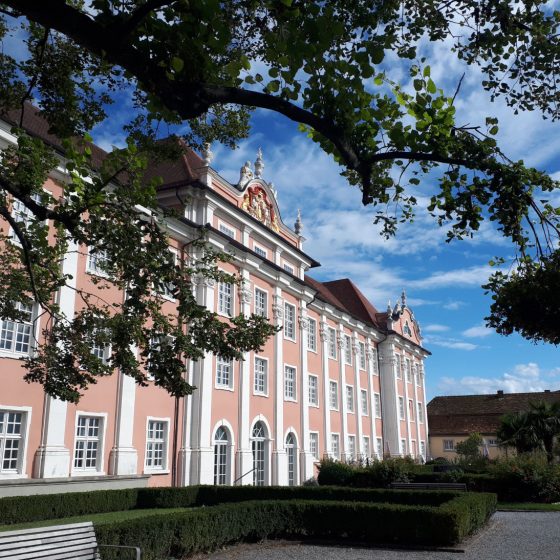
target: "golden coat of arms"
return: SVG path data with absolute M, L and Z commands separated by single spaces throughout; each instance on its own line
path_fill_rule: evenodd
M 259 186 L 255 186 L 249 188 L 244 196 L 242 204 L 242 208 L 265 225 L 277 232 L 280 230 L 279 225 L 278 218 L 274 209 L 274 205 L 269 199 L 264 189 Z

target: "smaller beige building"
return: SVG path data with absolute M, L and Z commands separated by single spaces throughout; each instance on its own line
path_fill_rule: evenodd
M 457 457 L 455 449 L 457 443 L 463 441 L 472 433 L 478 432 L 483 437 L 484 443 L 483 452 L 487 454 L 489 458 L 495 458 L 506 453 L 506 450 L 498 446 L 497 431 L 500 424 L 500 418 L 506 413 L 515 413 L 528 410 L 531 402 L 560 402 L 560 391 L 551 391 L 524 393 L 505 393 L 500 389 L 496 394 L 484 395 L 444 396 L 435 397 L 427 404 L 428 422 L 430 427 L 429 438 L 430 454 L 432 458 L 444 457 L 451 460 Z

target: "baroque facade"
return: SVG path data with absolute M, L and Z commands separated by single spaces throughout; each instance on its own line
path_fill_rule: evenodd
M 34 309 L 29 309 L 29 320 L 19 323 L 0 319 L 0 495 L 143 485 L 196 484 L 299 484 L 316 474 L 316 461 L 325 456 L 341 459 L 410 455 L 420 460 L 427 455 L 428 432 L 423 363 L 429 352 L 423 348 L 419 327 L 403 293 L 400 303 L 380 314 L 350 279 L 320 282 L 307 275 L 308 270 L 320 265 L 303 250 L 302 224 L 299 215 L 293 230 L 282 222 L 274 186 L 263 179 L 264 164 L 260 150 L 255 165 L 244 164 L 237 184 L 228 182 L 211 167 L 211 152 L 199 156 L 187 149 L 177 162 L 161 164 L 150 171 L 164 179 L 158 195 L 161 206 L 177 210 L 178 217 L 166 219 L 172 251 L 180 254 L 204 227 L 211 245 L 236 255 L 222 269 L 239 274 L 244 281 L 240 286 L 202 281 L 195 285 L 198 301 L 226 319 L 239 313 L 264 315 L 282 329 L 269 339 L 260 353 L 247 353 L 242 361 L 228 362 L 209 354 L 199 362 L 185 364 L 185 376 L 197 390 L 177 402 L 157 386 L 140 387 L 118 372 L 90 387 L 77 406 L 46 396 L 39 385 L 27 385 L 22 379 L 24 372 L 19 358 L 33 351 L 34 340 L 42 326 L 33 321 Z M 65 260 L 64 270 L 76 285 L 98 290 L 92 279 L 99 274 L 98 258 L 74 247 Z M 68 317 L 81 305 L 72 286 L 61 288 L 60 303 Z M 46 124 L 32 112 L 24 123 L 29 132 L 57 144 L 48 134 Z M 51 176 L 44 188 L 60 197 L 66 177 L 62 167 Z M 3 147 L 15 141 L 8 122 L 0 122 L 0 141 Z M 12 211 L 24 220 L 26 209 L 15 204 Z M 119 297 L 106 290 L 103 298 Z M 172 297 L 163 304 L 173 310 Z M 94 348 L 101 358 L 105 350 Z M 104 154 L 97 147 L 93 156 Z

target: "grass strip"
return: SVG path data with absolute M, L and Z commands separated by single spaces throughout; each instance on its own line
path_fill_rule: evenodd
M 546 512 L 549 511 L 553 512 L 556 511 L 560 511 L 560 503 L 539 503 L 529 502 L 511 503 L 499 502 L 497 508 L 500 511 L 542 511 Z

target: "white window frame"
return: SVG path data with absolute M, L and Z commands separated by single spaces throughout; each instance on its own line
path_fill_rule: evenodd
M 341 450 L 340 447 L 340 433 L 335 432 L 331 432 L 330 437 L 330 444 L 331 456 L 335 459 L 340 459 Z M 336 441 L 336 446 L 334 444 Z M 336 447 L 336 451 L 335 450 Z
M 79 476 L 104 475 L 106 474 L 104 470 L 105 448 L 108 414 L 105 412 L 100 413 L 85 411 L 76 411 L 73 438 L 73 452 L 71 458 L 71 472 L 72 476 Z M 76 446 L 78 439 L 82 440 L 77 435 L 77 430 L 80 417 L 96 418 L 100 418 L 100 425 L 98 441 L 98 455 L 96 459 L 97 465 L 95 468 L 79 467 L 75 467 L 75 463 L 77 446 Z
M 254 365 L 253 395 L 264 396 L 268 396 L 269 378 L 269 359 L 261 356 L 255 356 L 253 365 Z M 265 364 L 263 385 L 264 383 L 264 390 L 257 389 L 257 360 L 259 360 Z
M 365 371 L 366 369 L 366 350 L 365 343 L 360 341 L 358 342 L 359 352 L 359 369 Z
M 215 371 L 214 386 L 216 389 L 223 390 L 234 391 L 234 360 L 228 360 L 220 356 L 216 356 L 215 365 Z M 229 361 L 229 378 L 227 384 L 222 382 L 219 378 L 219 367 L 227 365 Z M 223 374 L 221 376 L 223 379 Z
M 405 438 L 401 438 L 400 443 L 400 453 L 402 456 L 406 456 L 408 454 L 407 451 L 407 442 Z
M 296 341 L 296 306 L 288 302 L 284 302 L 284 339 L 294 342 Z M 288 309 L 292 310 L 288 313 Z
M 32 413 L 32 407 L 23 406 L 16 406 L 0 404 L 0 413 L 18 413 L 22 415 L 20 432 L 18 440 L 22 443 L 18 447 L 17 465 L 15 470 L 11 469 L 3 470 L 4 448 L 6 439 L 17 439 L 15 438 L 7 438 L 5 433 L 0 436 L 0 480 L 28 478 L 26 472 L 28 444 Z
M 315 460 L 315 461 L 319 461 L 320 459 L 319 436 L 319 432 L 315 431 L 309 431 L 309 448 L 310 452 Z M 315 445 L 315 449 L 312 448 L 314 447 L 313 442 Z
M 97 261 L 107 262 L 110 259 L 108 259 L 106 250 L 100 250 L 92 253 L 92 247 L 88 247 L 88 252 L 86 262 L 86 273 L 96 276 L 104 278 L 109 278 L 110 274 L 106 271 L 98 267 Z
M 236 230 L 234 227 L 227 223 L 221 220 L 218 220 L 218 230 L 225 235 L 235 240 L 236 238 Z
M 318 408 L 319 406 L 319 380 L 318 376 L 313 374 L 309 374 L 308 378 L 309 400 L 309 405 Z M 314 397 L 312 400 L 312 396 Z
M 397 379 L 401 379 L 403 378 L 402 371 L 402 362 L 403 358 L 402 358 L 401 354 L 396 353 L 395 355 L 396 363 L 396 377 Z
M 37 311 L 38 307 L 36 303 L 32 302 L 30 305 L 31 309 L 31 317 L 30 321 L 14 321 L 10 319 L 4 319 L 0 317 L 0 336 L 4 330 L 4 326 L 10 323 L 14 325 L 12 333 L 12 349 L 8 349 L 6 348 L 0 349 L 0 357 L 19 358 L 23 356 L 28 356 L 33 354 L 37 345 L 38 338 L 37 335 L 37 330 L 39 327 L 39 321 L 37 321 Z M 17 338 L 18 334 L 17 330 L 21 326 L 29 326 L 29 339 L 27 351 L 23 352 L 14 350 L 17 343 Z M 15 302 L 16 308 L 21 311 L 20 307 L 24 304 L 20 302 Z
M 284 264 L 283 262 L 283 269 L 290 274 L 294 275 L 294 273 L 295 269 L 293 265 L 290 264 L 285 262 Z
M 425 442 L 426 441 L 422 440 L 420 442 L 420 454 L 425 460 L 426 456 L 426 447 Z
M 232 430 L 230 426 L 223 423 L 214 427 L 212 442 L 213 462 L 213 479 L 214 485 L 230 485 L 232 481 L 232 457 L 233 441 Z M 225 481 L 223 484 L 219 484 L 216 480 L 216 451 L 218 446 L 225 450 L 226 469 L 225 470 Z M 223 429 L 227 436 L 227 440 L 216 440 L 216 434 L 219 429 Z M 221 472 L 220 474 L 217 476 L 221 476 Z
M 253 243 L 253 251 L 262 258 L 268 259 L 268 252 L 266 249 L 259 245 L 255 243 Z
M 296 366 L 289 364 L 284 364 L 284 400 L 286 401 L 297 402 L 297 370 Z M 289 369 L 293 371 L 293 378 L 289 379 L 287 375 L 287 370 Z
M 373 347 L 372 349 L 371 347 L 371 355 L 372 369 L 373 375 L 374 375 L 378 376 L 379 374 L 378 357 L 377 348 Z
M 170 472 L 169 467 L 169 450 L 170 428 L 170 417 L 165 418 L 148 416 L 146 419 L 146 442 L 144 460 L 144 473 L 157 474 L 167 474 Z M 148 435 L 150 422 L 160 422 L 164 424 L 163 453 L 162 466 L 150 466 L 147 464 L 148 456 L 148 443 L 159 443 L 159 440 L 150 442 Z
M 234 316 L 235 312 L 235 288 L 234 284 L 225 282 L 218 282 L 218 294 L 217 311 L 219 315 L 230 318 Z M 229 294 L 225 292 L 228 287 L 230 291 Z
M 376 446 L 375 453 L 377 457 L 380 461 L 383 457 L 383 441 L 381 437 L 377 437 L 376 440 Z
M 308 329 L 307 346 L 307 350 L 312 352 L 317 353 L 317 322 L 314 318 L 309 318 Z
M 380 418 L 382 417 L 381 406 L 381 397 L 380 393 L 374 393 L 374 408 L 375 418 L 381 419 Z
M 344 335 L 344 361 L 346 365 L 352 365 L 352 340 L 350 336 L 348 335 Z
M 346 408 L 348 413 L 353 413 L 355 412 L 355 408 L 354 387 L 351 385 L 347 384 L 345 390 Z
M 486 445 L 489 447 L 498 447 L 498 442 L 497 438 L 489 438 L 487 439 L 486 440 Z
M 415 422 L 414 403 L 413 399 L 408 399 L 408 405 L 409 419 L 411 422 Z
M 348 445 L 347 456 L 351 459 L 355 459 L 357 455 L 356 437 L 355 434 L 349 434 L 348 437 Z
M 340 405 L 339 401 L 338 388 L 338 382 L 334 380 L 329 380 L 329 410 L 339 410 Z M 337 398 L 336 399 L 336 406 L 333 405 L 333 397 Z M 335 390 L 333 393 L 333 386 Z
M 332 327 L 328 327 L 328 355 L 329 359 L 337 360 L 337 348 L 336 329 Z
M 412 373 L 412 362 L 410 358 L 406 358 L 405 361 L 406 383 L 411 383 L 413 382 Z
M 454 452 L 455 450 L 455 441 L 452 439 L 443 439 L 442 446 L 443 444 L 443 451 L 446 452 Z
M 111 356 L 112 346 L 110 343 L 104 345 L 103 347 L 97 346 L 93 343 L 91 347 L 91 354 L 98 358 L 105 365 L 107 364 L 110 356 Z
M 10 214 L 14 220 L 20 224 L 23 222 L 24 226 L 23 229 L 26 231 L 29 226 L 27 218 L 35 219 L 36 218 L 35 214 L 17 198 L 13 197 L 12 196 Z M 12 227 L 10 225 L 8 236 L 10 242 L 17 246 L 21 247 L 21 243 Z M 14 214 L 16 204 L 17 205 L 21 205 L 25 209 L 22 213 L 25 217 L 23 221 L 19 221 Z M 40 200 L 40 193 L 35 193 L 31 195 L 31 199 L 37 203 L 42 204 Z M 43 192 L 52 196 L 51 192 L 44 188 L 43 187 Z M 48 219 L 44 221 L 44 225 L 48 225 Z
M 361 389 L 360 392 L 360 401 L 361 411 L 362 415 L 367 416 L 369 415 L 368 393 L 366 389 Z
M 363 455 L 366 459 L 367 458 L 371 457 L 371 454 L 370 437 L 365 435 L 363 436 L 362 437 L 362 441 Z
M 157 287 L 155 291 L 156 291 L 157 295 L 163 299 L 174 302 L 176 299 L 172 292 L 174 291 L 175 287 L 172 283 L 164 283 Z M 174 266 L 177 266 L 178 258 L 178 250 L 170 246 L 169 250 L 173 257 L 173 262 Z
M 405 410 L 404 397 L 400 396 L 398 396 L 398 402 L 399 416 L 399 420 L 404 421 L 406 418 L 405 414 Z
M 268 318 L 268 291 L 265 290 L 255 285 L 254 296 L 254 314 L 258 316 L 262 316 L 263 317 Z M 264 309 L 257 308 L 257 304 L 259 301 L 259 297 L 257 296 L 258 292 L 264 296 Z
M 419 401 L 417 403 L 418 419 L 419 423 L 424 423 L 424 416 L 423 403 Z

